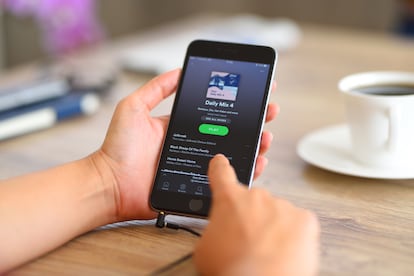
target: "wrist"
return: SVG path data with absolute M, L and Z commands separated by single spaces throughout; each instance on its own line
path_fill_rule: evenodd
M 99 190 L 102 197 L 103 208 L 101 210 L 102 220 L 105 224 L 112 223 L 117 221 L 117 204 L 119 196 L 117 181 L 112 169 L 108 161 L 106 160 L 105 155 L 102 151 L 98 150 L 92 154 L 87 157 L 88 162 L 92 169 L 96 183 L 96 188 Z

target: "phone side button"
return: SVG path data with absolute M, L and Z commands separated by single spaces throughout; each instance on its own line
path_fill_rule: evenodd
M 191 199 L 189 203 L 189 207 L 191 211 L 199 211 L 203 206 L 203 201 L 198 199 Z

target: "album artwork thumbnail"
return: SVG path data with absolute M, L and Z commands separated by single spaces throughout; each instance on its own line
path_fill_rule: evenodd
M 238 74 L 224 72 L 212 71 L 211 74 L 208 88 L 206 97 L 215 99 L 235 101 L 237 96 L 238 89 L 239 87 L 240 75 Z

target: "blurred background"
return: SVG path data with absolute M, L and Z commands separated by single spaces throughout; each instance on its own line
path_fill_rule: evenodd
M 412 0 L 312 0 L 308 1 L 294 0 L 285 1 L 269 0 L 230 0 L 226 1 L 218 0 L 201 1 L 183 0 L 171 1 L 149 0 L 127 0 L 113 1 L 109 0 L 83 1 L 43 0 L 39 1 L 15 0 L 10 1 L 0 0 L 3 6 L 0 12 L 0 68 L 9 68 L 41 58 L 49 51 L 42 41 L 42 33 L 45 29 L 28 10 L 27 3 L 37 3 L 45 2 L 41 5 L 50 5 L 52 10 L 68 1 L 79 6 L 92 3 L 91 9 L 104 34 L 106 41 L 138 32 L 174 20 L 203 13 L 237 14 L 244 13 L 250 13 L 262 16 L 266 18 L 288 18 L 302 24 L 310 23 L 361 29 L 377 32 L 392 32 L 409 34 L 412 30 L 414 9 Z

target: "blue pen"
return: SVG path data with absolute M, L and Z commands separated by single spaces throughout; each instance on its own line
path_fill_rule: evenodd
M 2 140 L 32 132 L 51 127 L 58 122 L 69 118 L 85 114 L 91 114 L 97 111 L 100 104 L 99 97 L 93 93 L 70 93 L 62 97 L 25 107 L 15 109 L 11 111 L 4 112 L 0 112 L 0 140 Z

